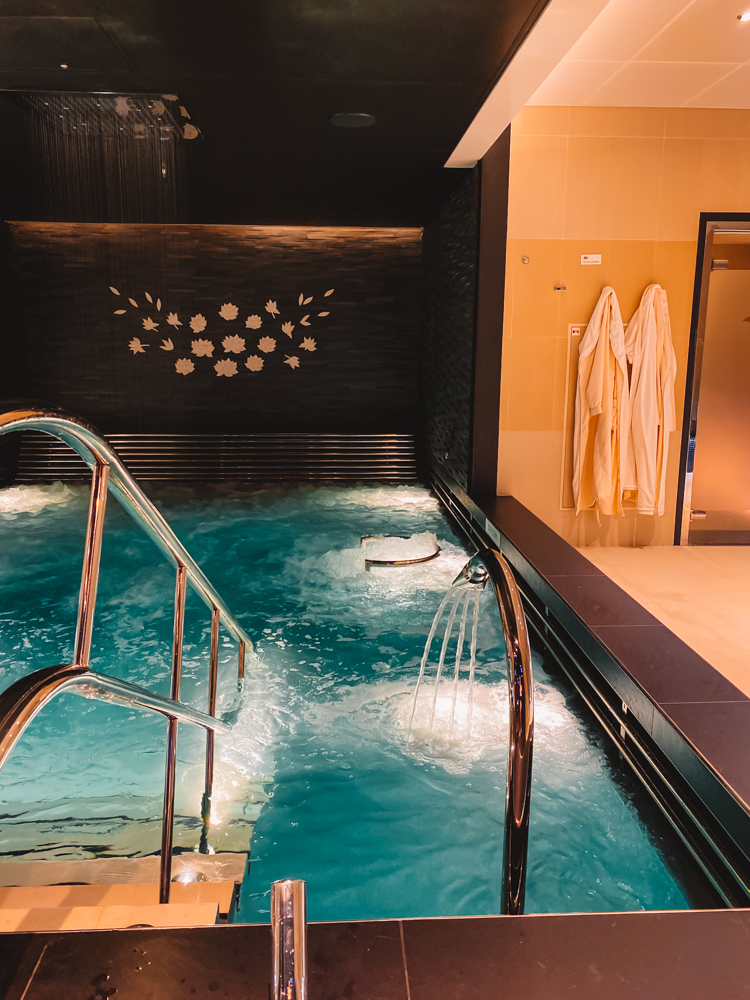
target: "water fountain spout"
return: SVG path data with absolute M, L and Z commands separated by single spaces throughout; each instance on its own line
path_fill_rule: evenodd
M 489 578 L 489 573 L 480 555 L 477 554 L 465 565 L 453 581 L 452 588 L 457 588 L 478 587 L 483 588 Z

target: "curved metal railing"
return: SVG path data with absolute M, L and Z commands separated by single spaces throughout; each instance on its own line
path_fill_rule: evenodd
M 524 910 L 527 863 L 534 727 L 534 690 L 532 664 L 526 620 L 519 591 L 509 564 L 497 550 L 487 548 L 479 551 L 456 577 L 453 587 L 482 587 L 490 580 L 494 588 L 501 616 L 508 659 L 508 674 L 510 717 L 501 913 L 522 914 Z
M 107 494 L 109 490 L 176 568 L 170 698 L 172 703 L 179 705 L 186 590 L 188 581 L 211 611 L 208 718 L 215 717 L 217 688 L 219 628 L 222 624 L 238 643 L 238 680 L 242 684 L 246 651 L 252 650 L 252 641 L 155 506 L 143 492 L 113 450 L 93 427 L 78 417 L 64 411 L 26 403 L 17 403 L 0 413 L 0 435 L 28 431 L 44 432 L 68 444 L 93 471 L 79 601 L 73 663 L 67 670 L 79 672 L 88 679 L 89 689 L 99 675 L 89 670 L 90 655 Z M 175 710 L 168 715 L 168 730 L 162 842 L 161 902 L 168 902 L 173 835 L 177 729 L 178 720 L 189 721 Z M 205 833 L 209 822 L 213 787 L 215 726 L 206 726 L 205 783 L 201 810 Z
M 72 664 L 39 669 L 21 678 L 0 694 L 0 770 L 7 760 L 12 750 L 28 726 L 43 708 L 58 695 L 69 692 L 88 698 L 164 715 L 170 723 L 185 722 L 201 726 L 209 733 L 228 733 L 232 728 L 223 722 L 172 699 L 168 699 L 125 681 L 92 671 L 88 667 Z M 171 836 L 168 853 L 164 851 L 164 829 L 163 825 L 160 865 L 160 902 L 168 903 L 171 878 Z M 173 822 L 173 802 L 168 821 Z

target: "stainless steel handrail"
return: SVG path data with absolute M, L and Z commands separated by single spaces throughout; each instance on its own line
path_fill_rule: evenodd
M 21 678 L 0 694 L 0 770 L 7 760 L 12 750 L 28 726 L 44 707 L 58 695 L 69 692 L 88 698 L 164 715 L 169 719 L 170 728 L 179 721 L 198 725 L 210 732 L 228 733 L 232 728 L 226 724 L 175 700 L 165 698 L 125 681 L 92 671 L 88 667 L 76 664 L 68 664 L 39 669 Z M 171 871 L 171 836 L 170 832 L 170 849 L 167 853 L 162 849 L 160 861 L 160 902 L 168 902 Z M 172 793 L 170 822 L 173 822 L 174 802 Z M 162 840 L 163 846 L 165 821 L 163 819 Z
M 534 689 L 532 664 L 526 620 L 519 591 L 509 565 L 498 551 L 487 548 L 479 551 L 455 578 L 454 586 L 484 586 L 488 579 L 492 581 L 501 615 L 508 660 L 508 678 L 510 709 L 510 721 L 501 910 L 505 914 L 522 914 L 524 910 L 527 866 L 534 727 Z
M 73 669 L 88 670 L 89 664 L 107 494 L 110 490 L 126 510 L 175 566 L 176 578 L 171 685 L 171 700 L 179 704 L 186 588 L 189 582 L 212 612 L 212 622 L 209 673 L 209 717 L 215 716 L 218 661 L 218 630 L 221 623 L 239 644 L 237 672 L 240 686 L 244 677 L 245 653 L 252 648 L 252 642 L 156 507 L 142 491 L 114 451 L 93 427 L 75 415 L 33 404 L 18 403 L 0 414 L 0 435 L 31 430 L 45 433 L 69 445 L 92 470 L 92 484 L 79 600 Z M 174 712 L 168 714 L 168 729 L 162 833 L 161 902 L 168 902 L 170 886 L 178 723 L 183 717 Z M 200 850 L 208 851 L 207 834 L 211 809 L 215 733 L 221 727 L 207 726 L 205 786 L 201 810 L 203 821 Z
M 56 696 L 68 692 L 87 698 L 163 715 L 174 720 L 195 724 L 209 730 L 226 734 L 231 731 L 231 727 L 223 722 L 183 704 L 160 696 L 133 684 L 74 664 L 68 664 L 39 669 L 21 678 L 0 694 L 0 769 L 23 733 L 39 712 Z
M 208 607 L 218 609 L 222 623 L 229 633 L 249 651 L 253 646 L 250 638 L 231 612 L 155 506 L 143 492 L 114 451 L 95 428 L 80 418 L 60 410 L 30 405 L 20 405 L 0 415 L 0 435 L 26 431 L 44 432 L 68 444 L 95 473 L 99 465 L 108 467 L 109 477 L 108 487 L 132 517 L 176 567 L 184 565 L 188 581 Z

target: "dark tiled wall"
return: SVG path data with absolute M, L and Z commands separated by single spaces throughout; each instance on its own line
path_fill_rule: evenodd
M 468 483 L 470 458 L 473 349 L 476 307 L 478 218 L 478 179 L 476 171 L 471 171 L 464 179 L 445 204 L 437 217 L 424 231 L 423 251 L 425 283 L 424 292 L 424 318 L 425 322 L 422 395 L 425 444 L 429 459 L 440 463 L 466 488 Z
M 34 398 L 78 412 L 106 433 L 240 433 L 273 431 L 363 433 L 415 431 L 418 417 L 419 356 L 420 230 L 45 223 L 12 223 L 10 229 L 23 318 L 13 337 L 15 345 L 24 342 L 29 374 L 27 390 Z M 190 346 L 199 338 L 214 343 L 213 357 L 197 357 Z M 226 353 L 222 345 L 228 335 L 243 337 L 247 345 L 238 353 Z M 236 361 L 236 375 L 218 375 L 213 365 L 219 361 Z M 227 321 L 218 314 L 224 302 L 239 307 L 237 319 Z M 207 320 L 206 330 L 192 333 L 189 319 L 200 312 Z M 178 358 L 193 362 L 194 370 L 184 375 L 174 369 Z M 245 328 L 245 318 L 253 314 L 262 317 L 261 329 Z M 248 370 L 245 361 L 253 356 L 263 360 L 261 371 Z M 260 337 L 275 339 L 275 351 L 262 352 Z M 269 299 L 276 302 L 281 315 L 275 318 L 264 309 Z M 169 312 L 179 315 L 180 328 L 166 323 Z M 146 347 L 134 354 L 128 345 L 136 338 Z M 290 337 L 280 329 L 284 320 L 295 324 Z M 313 351 L 302 348 L 303 337 L 315 340 Z M 159 323 L 157 329 L 144 329 L 144 319 Z M 299 358 L 299 368 L 289 367 L 286 358 Z

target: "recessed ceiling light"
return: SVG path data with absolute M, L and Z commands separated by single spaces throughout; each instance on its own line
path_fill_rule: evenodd
M 750 21 L 750 11 L 746 11 L 736 16 L 739 21 L 744 23 Z
M 341 127 L 348 128 L 362 128 L 371 126 L 375 124 L 376 120 L 375 116 L 365 113 L 336 113 L 330 120 L 330 124 Z

